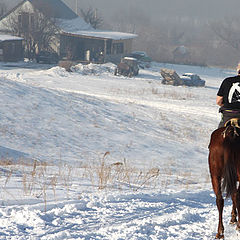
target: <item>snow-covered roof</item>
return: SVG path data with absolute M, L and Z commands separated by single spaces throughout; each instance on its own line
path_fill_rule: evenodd
M 56 24 L 62 31 L 72 33 L 82 30 L 93 30 L 92 26 L 91 25 L 86 23 L 81 17 L 76 17 L 78 18 L 70 19 L 64 19 L 60 18 L 56 20 Z
M 102 30 L 93 30 L 89 31 L 78 31 L 72 34 L 87 36 L 98 38 L 111 39 L 116 40 L 129 39 L 137 37 L 137 35 L 136 34 L 132 34 L 128 33 L 118 32 Z
M 77 14 L 66 5 L 63 1 L 55 0 L 27 0 L 30 2 L 38 9 L 42 12 L 45 13 L 47 10 L 51 17 L 57 18 L 61 17 L 63 19 L 72 19 L 77 17 Z
M 136 34 L 132 34 L 128 33 L 118 32 L 102 30 L 87 30 L 89 31 L 84 31 L 66 32 L 67 33 L 68 33 L 76 35 L 89 37 L 98 38 L 109 39 L 116 40 L 129 39 L 137 37 L 137 35 Z
M 19 37 L 8 35 L 0 35 L 0 42 L 4 41 L 15 40 L 22 40 L 24 39 Z
M 129 39 L 137 37 L 137 35 L 135 34 L 120 32 L 111 31 L 105 30 L 98 30 L 91 27 L 91 25 L 87 24 L 82 18 L 78 17 L 70 20 L 64 19 L 58 19 L 57 24 L 60 29 L 65 33 L 82 36 L 98 38 L 110 39 L 117 40 L 125 39 Z
M 131 57 L 124 57 L 124 59 L 129 60 L 131 60 L 134 61 L 138 59 Z

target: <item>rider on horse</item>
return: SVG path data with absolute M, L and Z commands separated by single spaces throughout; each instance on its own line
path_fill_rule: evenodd
M 237 71 L 237 76 L 231 77 L 224 79 L 221 85 L 217 94 L 216 102 L 220 107 L 219 112 L 223 113 L 222 114 L 222 118 L 220 122 L 218 128 L 223 127 L 226 122 L 232 118 L 240 118 L 240 64 L 238 64 Z

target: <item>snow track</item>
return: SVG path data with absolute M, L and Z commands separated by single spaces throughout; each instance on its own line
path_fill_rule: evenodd
M 0 239 L 107 239 L 173 239 L 214 239 L 214 232 L 217 226 L 217 219 L 215 202 L 209 191 L 192 192 L 183 192 L 171 194 L 155 193 L 132 193 L 113 194 L 83 195 L 80 200 L 72 200 L 56 202 L 49 202 L 47 208 L 46 212 L 39 210 L 44 206 L 38 205 L 31 205 L 27 207 L 15 206 L 0 209 L 0 230 L 2 233 Z M 228 225 L 225 221 L 227 239 L 237 239 L 238 235 L 233 226 Z M 230 218 L 231 207 L 226 203 L 225 211 L 226 215 Z

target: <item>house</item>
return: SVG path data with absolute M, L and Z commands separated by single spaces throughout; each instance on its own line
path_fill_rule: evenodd
M 177 47 L 173 50 L 172 54 L 173 52 L 173 61 L 176 62 L 188 63 L 189 62 L 190 54 L 190 50 L 186 47 L 182 45 Z
M 111 61 L 115 62 L 119 61 L 122 56 L 131 52 L 132 46 L 132 41 L 137 35 L 129 33 L 99 30 L 94 29 L 75 13 L 65 4 L 60 0 L 24 0 L 0 19 L 0 32 L 6 33 L 10 31 L 9 27 L 6 27 L 12 17 L 15 16 L 19 24 L 25 32 L 34 28 L 35 18 L 35 12 L 38 11 L 43 15 L 48 16 L 50 20 L 49 23 L 55 26 L 56 31 L 54 40 L 50 50 L 53 50 L 59 54 L 60 58 L 75 60 L 86 62 L 102 62 Z M 20 32 L 16 35 L 22 36 Z
M 0 61 L 9 62 L 13 62 L 23 60 L 23 52 L 22 41 L 23 39 L 19 37 L 8 35 L 0 35 Z

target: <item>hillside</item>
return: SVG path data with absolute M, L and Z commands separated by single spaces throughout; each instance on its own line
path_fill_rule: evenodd
M 209 136 L 219 123 L 218 109 L 215 103 L 215 96 L 222 79 L 235 73 L 226 69 L 208 68 L 154 63 L 150 69 L 140 70 L 139 76 L 132 78 L 113 76 L 114 64 L 76 66 L 71 73 L 58 67 L 28 63 L 20 63 L 14 66 L 10 64 L 1 65 L 0 74 L 1 106 L 0 110 L 1 154 L 1 176 L 0 239 L 211 239 L 216 231 L 217 225 L 217 210 L 209 178 L 207 161 Z M 191 72 L 199 74 L 206 82 L 206 88 L 191 87 L 178 87 L 161 85 L 160 67 L 174 68 L 178 73 Z M 224 219 L 226 226 L 226 240 L 238 238 L 233 227 L 227 225 L 231 209 L 230 202 L 226 202 Z

